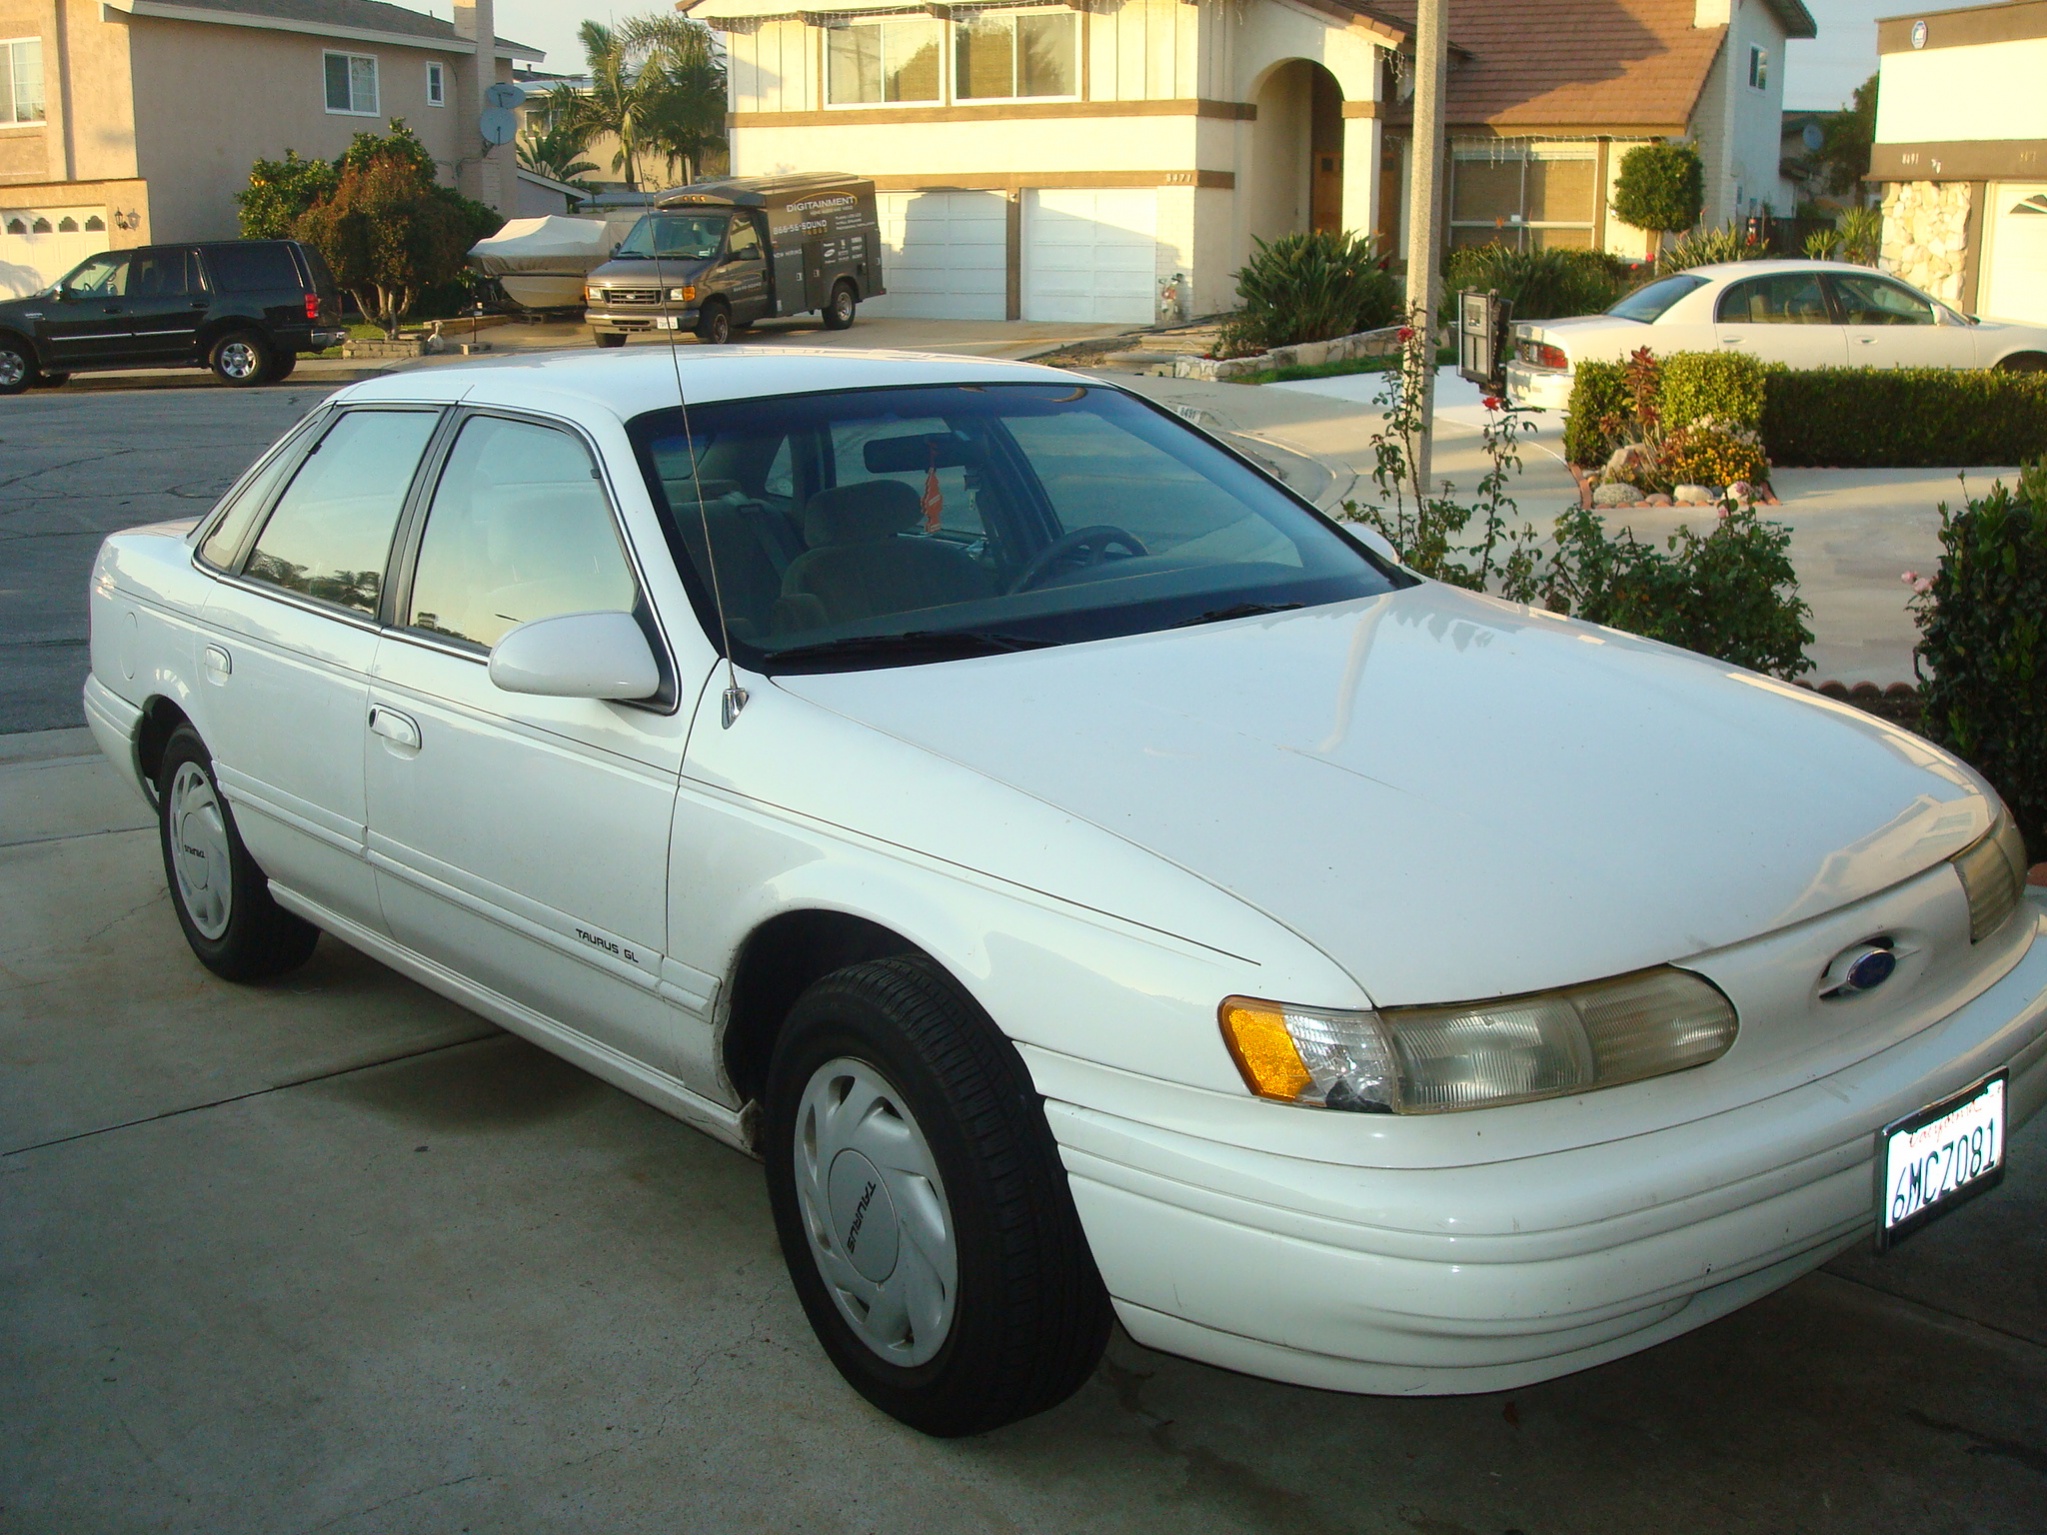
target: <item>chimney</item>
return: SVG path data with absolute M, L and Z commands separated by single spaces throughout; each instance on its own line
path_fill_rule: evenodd
M 495 46 L 494 0 L 453 0 L 453 24 L 457 35 L 476 44 L 465 88 L 460 97 L 462 120 L 459 127 L 458 153 L 468 162 L 460 179 L 460 190 L 502 213 L 512 210 L 516 163 L 511 145 L 495 146 L 484 153 L 479 120 L 488 106 L 486 91 L 499 77 Z

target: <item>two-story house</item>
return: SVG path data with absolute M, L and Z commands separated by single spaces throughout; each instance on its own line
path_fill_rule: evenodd
M 251 162 L 296 150 L 301 156 L 334 158 L 360 130 L 387 131 L 400 118 L 422 137 L 450 183 L 512 213 L 519 201 L 508 149 L 481 157 L 477 3 L 458 0 L 452 22 L 378 0 L 0 0 L 0 293 L 33 292 L 94 251 L 164 240 L 231 238 L 239 232 L 234 193 L 247 185 Z M 542 58 L 541 51 L 497 37 L 485 65 L 491 79 L 509 79 L 512 61 Z
M 1170 290 L 1183 314 L 1226 309 L 1252 240 L 1318 226 L 1376 232 L 1398 250 L 1404 218 L 1413 5 L 1340 0 L 1038 0 L 957 4 L 840 0 L 828 11 L 798 10 L 791 0 L 680 0 L 679 9 L 721 31 L 728 46 L 732 172 L 834 169 L 874 177 L 882 194 L 890 293 L 876 311 L 927 316 L 1149 322 Z M 1447 213 L 1451 239 L 1597 245 L 1641 256 L 1648 238 L 1608 216 L 1611 183 L 1627 146 L 1666 136 L 1694 139 L 1707 159 L 1709 220 L 1788 201 L 1777 172 L 1784 39 L 1815 35 L 1800 0 L 1451 0 L 1449 122 L 1454 165 Z

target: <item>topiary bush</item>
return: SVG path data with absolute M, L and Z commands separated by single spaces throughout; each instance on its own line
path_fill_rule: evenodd
M 1672 233 L 1690 229 L 1699 222 L 1704 204 L 1704 172 L 1701 158 L 1692 146 L 1676 144 L 1647 144 L 1631 149 L 1624 155 L 1614 189 L 1613 211 L 1623 222 L 1646 231 Z
M 1495 242 L 1451 251 L 1446 266 L 1446 288 L 1453 293 L 1464 290 L 1495 291 L 1511 304 L 1515 321 L 1561 318 L 1602 312 L 1616 302 L 1629 287 L 1630 264 L 1605 252 L 1555 247 L 1518 250 Z
M 2006 465 L 2028 462 L 2047 453 L 2047 374 L 1978 370 L 1854 368 L 1807 370 L 1772 368 L 1767 373 L 1762 429 L 1766 449 L 1777 464 L 1852 467 L 1902 467 Z
M 1285 235 L 1269 244 L 1254 237 L 1252 258 L 1236 276 L 1242 308 L 1226 322 L 1221 340 L 1222 355 L 1241 355 L 1269 348 L 1323 340 L 1389 326 L 1401 311 L 1401 287 L 1365 236 L 1331 231 L 1312 231 Z
M 2047 463 L 2036 460 L 2020 472 L 2016 489 L 1996 480 L 1985 495 L 1968 497 L 1957 513 L 1941 504 L 1942 560 L 1928 590 L 1913 602 L 1922 637 L 1914 655 L 1923 699 L 1922 731 L 1981 771 L 2011 807 L 2032 860 L 2047 858 Z
M 1668 355 L 1663 364 L 1660 401 L 1665 426 L 1676 430 L 1703 416 L 1750 429 L 1760 428 L 1764 417 L 1766 367 L 1754 357 L 1739 352 L 1681 352 Z

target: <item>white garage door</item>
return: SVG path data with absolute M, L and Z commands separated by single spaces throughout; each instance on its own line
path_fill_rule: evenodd
M 0 208 L 0 297 L 24 296 L 49 286 L 84 259 L 109 248 L 105 207 L 73 207 L 52 209 Z
M 1007 305 L 1007 228 L 1005 198 L 993 192 L 919 192 L 880 194 L 876 202 L 884 249 L 886 296 L 863 308 L 863 312 L 893 317 L 1003 320 Z
M 1149 190 L 1050 190 L 1027 192 L 1024 209 L 1023 318 L 1030 320 L 1149 324 L 1156 318 L 1156 194 Z
M 1991 236 L 1987 258 L 1988 267 L 1978 309 L 1987 318 L 2047 324 L 2047 184 L 1991 184 L 1990 189 Z

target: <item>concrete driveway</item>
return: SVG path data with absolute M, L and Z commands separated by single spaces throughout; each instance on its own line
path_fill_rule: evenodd
M 1457 1399 L 1360 1399 L 1272 1385 L 1146 1351 L 1119 1334 L 1094 1379 L 1059 1410 L 965 1443 L 929 1441 L 880 1416 L 841 1383 L 813 1342 L 781 1267 L 757 1166 L 326 940 L 302 973 L 266 988 L 225 986 L 189 958 L 165 896 L 154 831 L 140 802 L 70 731 L 0 739 L 0 1423 L 0 1532 L 226 1532 L 1033 1531 L 1597 1535 L 2039 1531 L 2047 1487 L 2047 1123 L 2014 1138 L 2009 1180 L 1883 1259 L 1857 1252 L 1765 1301 L 1650 1353 L 1527 1391 Z

